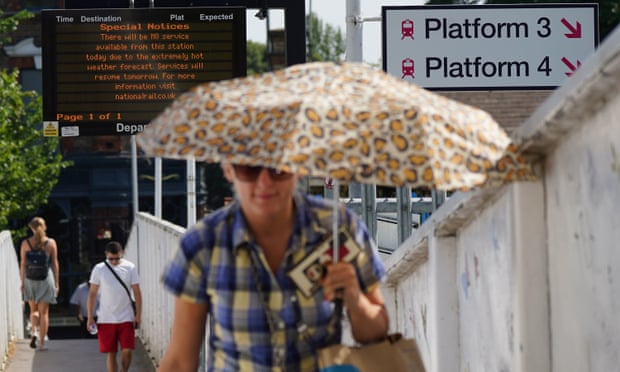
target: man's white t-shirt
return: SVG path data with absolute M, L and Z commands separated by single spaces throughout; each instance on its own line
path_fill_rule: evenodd
M 118 280 L 105 264 L 101 262 L 94 267 L 91 274 L 90 283 L 99 286 L 99 308 L 97 312 L 97 323 L 117 323 L 130 322 L 134 321 L 134 315 L 130 300 L 124 288 Z M 127 286 L 133 298 L 132 285 L 139 284 L 139 278 L 136 266 L 131 262 L 124 259 L 121 259 L 118 265 L 109 264 Z

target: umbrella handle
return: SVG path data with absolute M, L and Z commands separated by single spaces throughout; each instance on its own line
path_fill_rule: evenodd
M 340 339 L 336 339 L 336 330 L 342 321 L 342 317 L 344 305 L 343 299 L 344 293 L 344 288 L 338 288 L 335 293 L 333 314 L 328 325 L 328 344 L 340 343 Z M 334 177 L 332 190 L 333 194 L 332 231 L 333 235 L 332 240 L 332 258 L 334 263 L 340 261 L 339 252 L 339 245 L 340 245 L 338 233 L 338 218 L 339 196 L 339 182 Z
M 343 298 L 344 292 L 344 288 L 340 288 L 335 291 L 337 292 L 333 301 L 334 305 L 333 313 L 327 328 L 328 329 L 327 344 L 339 343 L 341 339 L 337 338 L 336 329 L 338 329 L 338 325 L 342 322 L 342 317 L 344 305 Z
M 338 288 L 336 291 L 334 301 L 333 299 L 334 307 L 334 314 L 333 318 L 337 322 L 341 322 L 342 318 L 343 310 L 344 306 L 344 302 L 343 298 L 344 294 L 344 288 Z
M 341 310 L 342 310 L 343 305 L 344 289 L 345 288 L 338 288 L 337 290 L 336 288 L 335 296 L 333 302 L 338 305 L 339 305 Z
M 340 258 L 339 255 L 338 227 L 338 217 L 339 195 L 339 181 L 334 178 L 333 181 L 333 187 L 332 191 L 333 195 L 332 230 L 333 235 L 332 240 L 332 258 L 334 263 L 338 262 Z

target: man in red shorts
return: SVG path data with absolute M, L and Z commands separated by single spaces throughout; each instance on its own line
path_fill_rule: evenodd
M 107 372 L 118 372 L 117 359 L 118 343 L 121 347 L 121 372 L 127 372 L 131 363 L 132 352 L 135 347 L 135 329 L 139 326 L 141 319 L 141 313 L 142 301 L 137 268 L 133 263 L 122 258 L 123 254 L 122 246 L 118 242 L 112 241 L 107 244 L 105 248 L 106 261 L 99 263 L 93 268 L 90 279 L 90 287 L 88 303 L 88 314 L 87 327 L 97 329 L 100 351 L 107 354 Z M 94 319 L 95 315 L 93 311 L 98 292 L 100 295 L 96 326 Z M 135 299 L 135 313 L 131 301 Z

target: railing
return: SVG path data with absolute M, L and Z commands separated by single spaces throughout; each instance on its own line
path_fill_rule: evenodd
M 173 224 L 156 218 L 146 213 L 138 213 L 133 224 L 131 233 L 127 242 L 125 257 L 138 265 L 143 302 L 142 319 L 142 326 L 138 334 L 154 362 L 158 365 L 169 342 L 173 316 L 173 296 L 164 290 L 160 282 L 160 278 L 165 264 L 179 244 L 179 240 L 185 229 Z
M 24 337 L 24 326 L 22 296 L 20 290 L 20 278 L 18 261 L 16 251 L 12 241 L 10 232 L 3 230 L 0 234 L 0 261 L 3 267 L 0 273 L 0 350 L 2 357 L 2 362 L 0 365 L 0 370 L 4 370 L 4 365 L 6 362 L 9 344 L 12 340 Z

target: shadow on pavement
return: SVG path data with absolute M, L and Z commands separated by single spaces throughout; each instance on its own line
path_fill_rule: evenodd
M 106 372 L 106 355 L 99 352 L 98 339 L 74 338 L 80 335 L 79 327 L 50 327 L 49 340 L 46 344 L 49 350 L 41 351 L 29 348 L 30 339 L 21 339 L 14 342 L 14 350 L 6 365 L 5 372 L 83 372 Z M 155 368 L 141 341 L 137 338 L 130 371 L 135 372 L 156 372 Z

